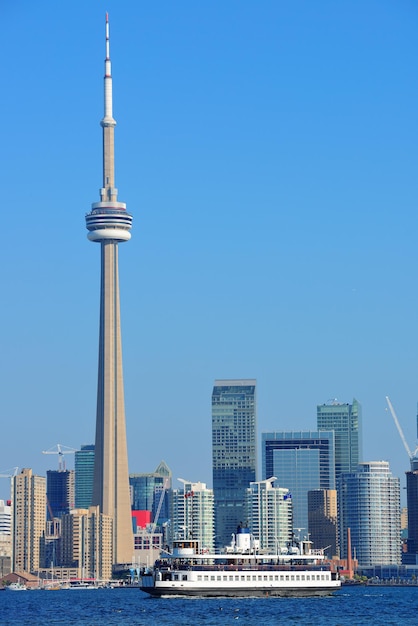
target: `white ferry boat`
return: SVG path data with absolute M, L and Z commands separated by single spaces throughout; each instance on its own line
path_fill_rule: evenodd
M 176 541 L 172 553 L 165 553 L 155 564 L 153 569 L 142 575 L 140 586 L 141 590 L 153 596 L 171 596 L 175 595 L 208 597 L 275 596 L 320 596 L 329 595 L 340 588 L 341 583 L 336 573 L 330 571 L 330 567 L 324 558 L 323 550 L 311 550 L 309 541 L 302 541 L 276 554 L 264 554 L 258 551 L 256 542 L 247 528 L 239 528 L 232 544 L 223 554 L 199 553 L 198 541 Z

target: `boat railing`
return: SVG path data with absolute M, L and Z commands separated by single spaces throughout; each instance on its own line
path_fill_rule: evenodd
M 155 568 L 162 572 L 179 571 L 206 571 L 210 572 L 229 571 L 294 571 L 329 571 L 329 566 L 325 564 L 320 564 L 322 565 L 296 563 L 292 564 L 255 564 L 247 563 L 245 564 L 212 564 L 214 565 L 206 564 L 200 564 L 196 565 L 192 564 L 184 564 L 160 565 Z

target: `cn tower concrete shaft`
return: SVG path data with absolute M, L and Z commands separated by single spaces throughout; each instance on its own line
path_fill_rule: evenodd
M 89 231 L 88 238 L 92 241 L 100 243 L 101 251 L 100 323 L 98 379 L 93 504 L 100 506 L 100 512 L 113 517 L 113 565 L 131 563 L 133 554 L 133 540 L 129 484 L 123 380 L 118 265 L 118 243 L 129 240 L 132 216 L 126 212 L 126 204 L 117 201 L 117 190 L 114 184 L 114 128 L 116 124 L 112 111 L 112 84 L 109 48 L 109 23 L 106 15 L 105 104 L 105 114 L 101 123 L 103 130 L 103 186 L 100 192 L 101 201 L 92 205 L 92 210 L 86 217 L 86 224 Z

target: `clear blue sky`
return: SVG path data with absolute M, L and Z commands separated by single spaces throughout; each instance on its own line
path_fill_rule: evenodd
M 257 378 L 259 429 L 316 429 L 316 405 L 335 397 L 343 403 L 355 397 L 364 405 L 364 460 L 389 460 L 393 472 L 403 480 L 409 462 L 385 405 L 385 395 L 391 396 L 411 448 L 416 444 L 415 416 L 418 397 L 418 115 L 418 5 L 415 0 L 259 0 L 124 2 L 54 2 L 2 2 L 1 171 L 2 175 L 1 324 L 0 471 L 15 465 L 43 473 L 57 463 L 40 452 L 58 442 L 72 447 L 94 442 L 99 302 L 99 246 L 87 241 L 84 219 L 101 186 L 101 132 L 105 10 L 110 16 L 116 127 L 116 179 L 120 197 L 134 216 L 133 240 L 120 246 L 120 262 L 125 386 L 130 472 L 152 472 L 163 458 L 177 477 L 211 483 L 211 392 L 214 378 Z M 0 497 L 7 495 L 7 481 L 1 479 Z

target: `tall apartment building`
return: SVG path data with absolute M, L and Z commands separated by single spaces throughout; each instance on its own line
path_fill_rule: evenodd
M 390 471 L 388 462 L 383 461 L 360 463 L 355 472 L 343 473 L 340 478 L 338 493 L 338 509 L 340 554 L 341 558 L 347 558 L 347 529 L 351 528 L 351 545 L 360 566 L 391 565 L 399 565 L 401 561 L 400 497 L 400 483 L 399 478 L 393 477 Z
M 61 518 L 64 514 L 68 514 L 75 506 L 75 474 L 74 470 L 49 470 L 47 473 L 47 514 L 48 521 L 54 518 Z
M 314 549 L 325 549 L 325 554 L 329 559 L 338 554 L 337 505 L 337 491 L 334 489 L 330 490 L 324 489 L 316 489 L 308 492 L 308 526 L 310 539 Z
M 12 478 L 12 522 L 13 532 L 12 571 L 25 571 L 31 573 L 36 573 L 41 565 L 43 567 L 46 514 L 46 478 L 33 474 L 32 469 L 22 469 L 20 473 Z
M 270 554 L 277 554 L 281 549 L 286 549 L 293 536 L 292 499 L 288 489 L 273 486 L 275 477 L 265 480 L 251 483 L 247 491 L 246 503 L 247 507 L 247 522 L 252 534 L 259 542 L 260 549 L 266 551 Z
M 246 492 L 251 482 L 256 481 L 256 380 L 215 380 L 212 396 L 212 455 L 213 485 L 215 508 L 215 523 L 216 547 L 228 545 L 239 524 L 245 522 L 245 502 Z
M 80 450 L 75 452 L 75 507 L 78 508 L 88 509 L 92 505 L 94 470 L 95 446 L 91 444 L 92 445 L 82 445 Z
M 112 575 L 112 552 L 113 522 L 111 516 L 100 513 L 98 506 L 93 506 L 88 509 L 75 509 L 62 517 L 61 558 L 61 566 L 68 568 L 76 568 L 78 578 L 94 578 L 108 581 Z
M 199 542 L 199 549 L 212 552 L 214 548 L 214 497 L 213 490 L 208 488 L 205 483 L 185 481 L 181 479 L 183 483 L 183 489 L 174 489 L 172 492 L 171 515 L 171 542 L 183 539 L 192 539 Z
M 301 539 L 308 534 L 308 491 L 316 489 L 335 489 L 334 431 L 277 431 L 272 432 L 262 433 L 262 466 L 263 478 L 276 477 L 275 485 L 289 489 L 292 497 L 293 515 L 293 527 Z
M 342 473 L 353 472 L 362 460 L 362 413 L 360 403 L 354 398 L 351 405 L 347 403 L 341 404 L 335 400 L 327 404 L 317 405 L 317 429 L 329 431 L 333 430 L 335 434 L 335 477 L 337 482 Z

